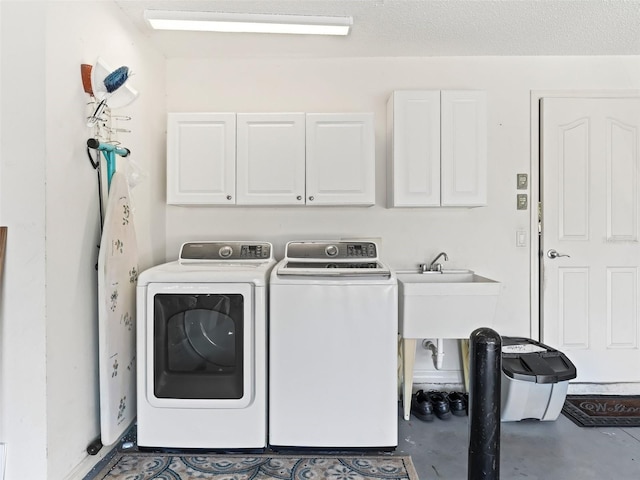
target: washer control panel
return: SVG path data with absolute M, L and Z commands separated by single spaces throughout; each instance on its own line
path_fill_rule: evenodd
M 268 260 L 272 258 L 272 245 L 267 242 L 220 242 L 212 241 L 210 242 L 187 242 L 182 245 L 179 256 L 179 261 L 183 262 L 196 262 L 222 260 Z
M 377 245 L 373 242 L 365 242 L 319 241 L 317 242 L 288 242 L 286 249 L 286 257 L 290 259 L 315 259 L 320 260 L 329 258 L 332 259 L 345 259 L 354 260 L 377 259 Z

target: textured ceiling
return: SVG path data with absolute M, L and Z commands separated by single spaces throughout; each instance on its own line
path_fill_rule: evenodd
M 521 55 L 640 55 L 640 0 L 403 0 L 113 0 L 141 31 L 145 32 L 156 46 L 168 57 L 337 57 Z M 353 17 L 353 26 L 349 37 L 318 37 L 306 36 L 152 31 L 143 20 L 144 8 L 156 9 L 246 13 L 277 13 L 308 15 L 348 15 Z

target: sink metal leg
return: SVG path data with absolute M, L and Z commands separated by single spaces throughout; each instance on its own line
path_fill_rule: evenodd
M 470 360 L 469 353 L 469 339 L 460 339 L 459 343 L 462 356 L 463 376 L 464 384 L 464 391 L 469 392 L 469 383 L 470 385 L 469 374 L 470 374 L 469 367 Z
M 416 339 L 404 338 L 402 340 L 403 368 L 403 408 L 404 420 L 410 420 L 410 413 L 413 379 L 413 373 L 416 351 Z

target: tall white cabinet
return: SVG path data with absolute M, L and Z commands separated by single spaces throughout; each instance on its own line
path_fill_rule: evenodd
M 168 118 L 167 199 L 168 204 L 235 205 L 349 205 L 368 206 L 375 204 L 375 142 L 373 113 L 252 113 L 224 114 L 213 113 L 193 114 L 171 113 Z
M 448 90 L 436 91 L 394 91 L 389 100 L 387 112 L 388 184 L 389 206 L 396 207 L 477 206 L 487 205 L 487 193 L 486 93 L 482 91 Z

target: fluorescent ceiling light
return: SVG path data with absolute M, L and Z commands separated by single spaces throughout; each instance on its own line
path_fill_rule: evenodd
M 212 12 L 144 10 L 144 19 L 155 29 L 222 32 L 245 33 L 273 33 L 296 34 L 332 35 L 348 35 L 352 23 L 352 17 L 310 16 L 302 15 L 217 13 Z

